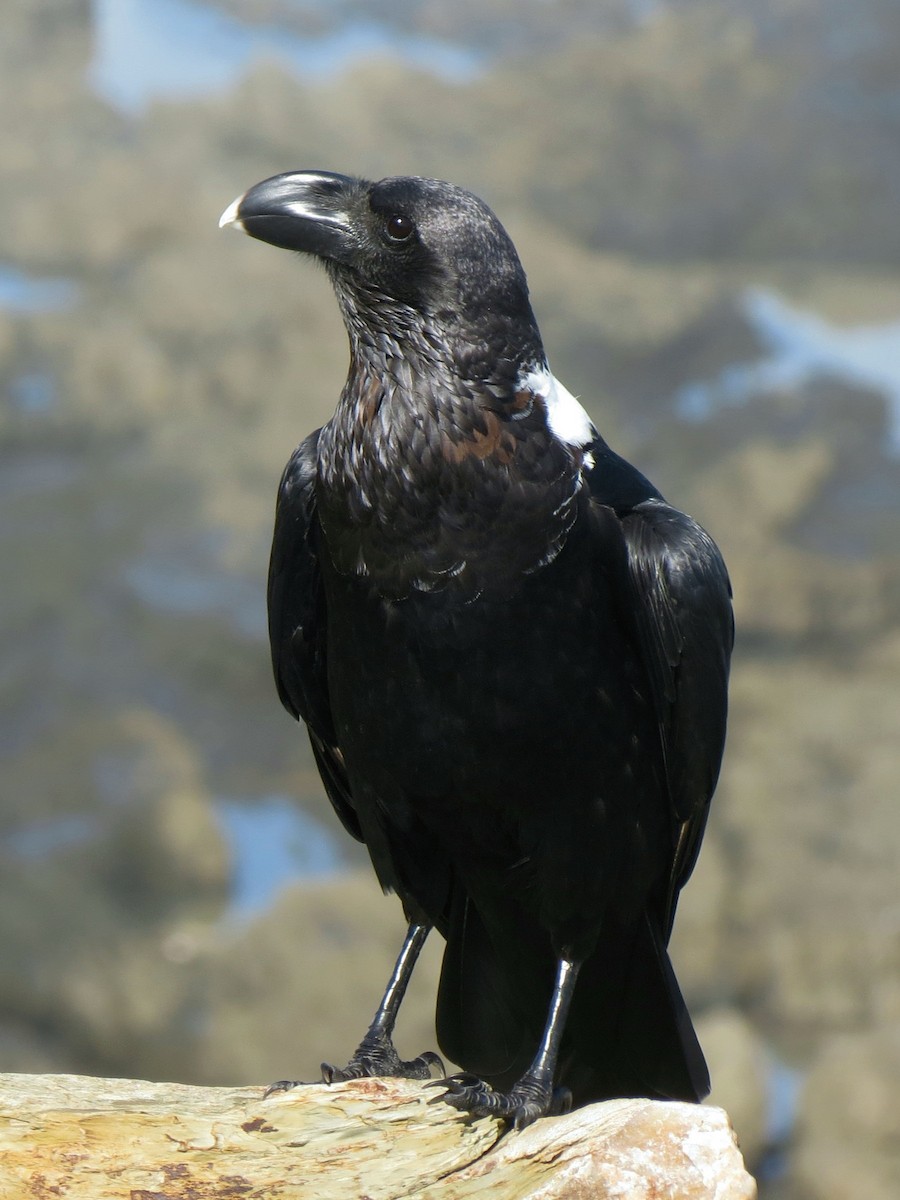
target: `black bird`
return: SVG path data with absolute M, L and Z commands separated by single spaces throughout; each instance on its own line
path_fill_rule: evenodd
M 466 1072 L 447 1080 L 444 1098 L 460 1110 L 500 1115 L 519 1127 L 568 1103 L 631 1095 L 699 1100 L 708 1092 L 708 1072 L 666 951 L 678 895 L 694 866 L 722 756 L 733 624 L 727 572 L 713 540 L 600 438 L 583 409 L 550 373 L 516 249 L 494 214 L 478 198 L 447 182 L 393 177 L 376 183 L 317 170 L 277 175 L 249 189 L 221 217 L 256 238 L 319 258 L 331 278 L 350 338 L 350 370 L 334 416 L 294 452 L 279 487 L 268 591 L 272 659 L 280 699 L 292 715 L 305 721 L 325 788 L 347 832 L 365 842 L 382 888 L 399 894 L 410 928 L 375 1021 L 345 1069 L 322 1065 L 326 1081 L 381 1074 L 427 1079 L 437 1054 L 402 1062 L 390 1041 L 395 1018 L 418 952 L 432 926 L 447 939 L 436 1010 L 439 1047 Z

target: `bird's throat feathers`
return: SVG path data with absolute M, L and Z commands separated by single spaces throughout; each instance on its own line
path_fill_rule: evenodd
M 319 439 L 319 511 L 332 560 L 340 573 L 369 577 L 384 594 L 399 599 L 413 591 L 433 591 L 451 587 L 475 595 L 490 585 L 501 590 L 556 558 L 574 521 L 592 430 L 582 408 L 553 378 L 542 359 L 524 368 L 513 354 L 491 356 L 492 370 L 477 370 L 472 340 L 465 340 L 466 352 L 455 355 L 452 343 L 420 328 L 400 346 L 394 337 L 367 324 L 358 335 L 350 323 L 351 366 L 338 408 Z

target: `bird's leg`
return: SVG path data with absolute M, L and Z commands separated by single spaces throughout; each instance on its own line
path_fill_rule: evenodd
M 477 1115 L 494 1115 L 508 1120 L 518 1129 L 524 1128 L 539 1117 L 567 1111 L 571 1103 L 571 1096 L 565 1088 L 554 1091 L 553 1084 L 562 1037 L 580 964 L 562 957 L 558 963 L 556 979 L 549 1012 L 543 1035 L 535 1057 L 529 1069 L 507 1093 L 494 1092 L 487 1083 L 470 1074 L 459 1074 L 438 1082 L 447 1083 L 448 1091 L 438 1100 L 445 1101 L 460 1110 Z
M 328 1083 L 373 1076 L 389 1076 L 416 1079 L 430 1079 L 432 1065 L 442 1072 L 446 1069 L 436 1052 L 426 1051 L 411 1061 L 401 1060 L 394 1047 L 391 1039 L 396 1019 L 414 967 L 431 927 L 413 922 L 409 926 L 406 937 L 381 1002 L 369 1029 L 345 1068 L 338 1068 L 324 1062 L 321 1066 L 323 1080 Z M 292 1089 L 298 1081 L 282 1080 L 270 1085 L 265 1094 Z
M 410 926 L 382 1000 L 368 1031 L 346 1067 L 337 1068 L 327 1063 L 322 1063 L 322 1077 L 328 1083 L 369 1076 L 391 1076 L 416 1079 L 427 1079 L 431 1077 L 431 1066 L 443 1071 L 443 1062 L 436 1053 L 428 1050 L 409 1062 L 401 1060 L 394 1047 L 391 1039 L 396 1019 L 416 962 L 431 927 L 412 922 Z

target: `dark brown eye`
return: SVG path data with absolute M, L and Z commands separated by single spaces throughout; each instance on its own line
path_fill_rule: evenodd
M 385 229 L 388 236 L 393 241 L 400 242 L 408 240 L 413 234 L 415 227 L 413 221 L 407 216 L 400 214 L 392 214 L 385 220 Z

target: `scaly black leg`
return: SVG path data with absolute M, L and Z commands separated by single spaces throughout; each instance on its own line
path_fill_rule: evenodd
M 391 1039 L 396 1019 L 414 967 L 431 927 L 412 922 L 380 1005 L 366 1034 L 346 1067 L 337 1068 L 325 1062 L 321 1066 L 323 1080 L 328 1083 L 373 1076 L 389 1076 L 416 1079 L 430 1079 L 432 1065 L 442 1072 L 445 1068 L 439 1056 L 430 1050 L 409 1061 L 401 1060 L 394 1047 Z M 299 1081 L 280 1080 L 267 1087 L 265 1095 L 294 1088 Z
M 565 1088 L 554 1091 L 553 1084 L 562 1037 L 579 969 L 578 963 L 563 958 L 559 960 L 552 1000 L 543 1036 L 536 1055 L 528 1070 L 508 1093 L 494 1092 L 487 1083 L 470 1074 L 459 1074 L 437 1082 L 447 1084 L 448 1091 L 437 1099 L 447 1102 L 457 1109 L 477 1115 L 494 1115 L 508 1120 L 520 1130 L 542 1116 L 568 1111 L 572 1098 Z

